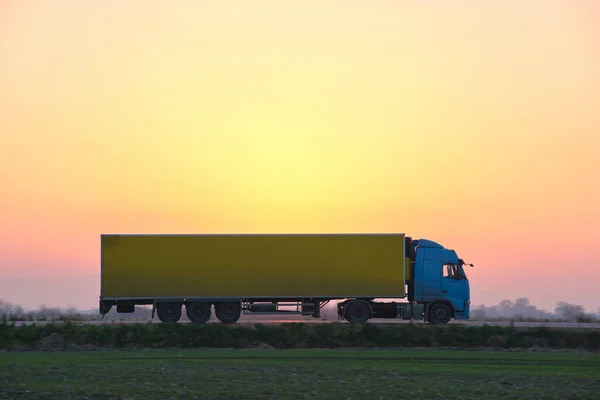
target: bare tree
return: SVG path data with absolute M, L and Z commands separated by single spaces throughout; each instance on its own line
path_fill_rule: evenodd
M 580 305 L 571 304 L 566 302 L 560 301 L 557 305 L 555 309 L 555 313 L 561 318 L 565 319 L 569 321 L 579 321 L 583 320 L 586 315 L 584 307 Z

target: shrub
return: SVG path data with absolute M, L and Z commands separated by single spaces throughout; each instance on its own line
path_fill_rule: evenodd
M 286 323 L 279 325 L 233 325 L 211 324 L 204 325 L 188 324 L 153 324 L 149 323 L 125 324 L 79 325 L 70 321 L 39 326 L 35 325 L 17 326 L 5 321 L 0 324 L 0 349 L 36 349 L 49 336 L 60 337 L 63 342 L 72 346 L 122 349 L 135 348 L 250 348 L 265 344 L 275 348 L 328 348 L 357 347 L 443 347 L 476 348 L 482 347 L 521 348 L 584 349 L 600 350 L 600 331 L 588 329 L 521 328 L 494 326 L 465 326 L 457 325 L 437 326 L 409 324 L 405 325 L 381 325 L 373 324 L 355 325 L 335 323 L 310 324 L 296 323 Z

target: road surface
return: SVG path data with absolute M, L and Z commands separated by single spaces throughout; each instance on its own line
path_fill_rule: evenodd
M 256 324 L 273 325 L 278 325 L 285 322 L 313 324 L 333 322 L 348 323 L 342 320 L 342 321 L 327 319 L 315 319 L 311 318 L 301 319 L 254 319 L 242 317 L 235 325 L 252 325 Z M 521 327 L 574 328 L 600 329 L 600 323 L 576 323 L 548 322 L 514 322 L 514 327 Z M 117 321 L 119 320 L 106 320 L 76 321 L 75 324 L 92 325 L 126 324 L 143 323 L 159 323 L 161 322 L 156 318 L 151 321 L 146 319 Z M 448 324 L 454 325 L 475 326 L 491 325 L 500 326 L 510 326 L 510 321 L 485 321 L 470 320 L 466 321 L 452 321 Z M 410 324 L 410 321 L 402 320 L 370 320 L 369 323 L 378 324 L 391 324 L 395 325 L 406 324 Z M 36 324 L 37 325 L 44 325 L 52 322 L 50 321 L 17 321 L 14 325 L 19 326 Z M 220 323 L 217 319 L 208 321 L 208 324 Z M 413 321 L 414 324 L 423 324 L 423 321 Z M 186 324 L 191 322 L 182 320 L 178 323 Z M 59 320 L 54 323 L 61 323 Z

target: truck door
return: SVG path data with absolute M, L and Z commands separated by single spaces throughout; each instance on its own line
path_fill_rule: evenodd
M 464 311 L 464 291 L 465 281 L 461 274 L 460 269 L 457 265 L 449 264 L 442 265 L 441 294 L 449 301 L 456 311 Z
M 424 262 L 423 275 L 423 301 L 426 302 L 433 301 L 439 299 L 440 293 L 440 281 L 441 279 L 440 262 L 436 260 L 427 260 Z
M 422 291 L 421 293 L 422 297 L 421 301 L 428 302 L 439 299 L 440 295 L 440 281 L 442 277 L 442 272 L 440 268 L 441 264 L 439 260 L 439 249 L 423 248 L 418 250 L 417 259 L 422 261 Z

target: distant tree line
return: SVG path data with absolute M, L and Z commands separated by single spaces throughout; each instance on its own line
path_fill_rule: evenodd
M 587 312 L 583 306 L 561 301 L 557 303 L 553 313 L 538 308 L 530 303 L 527 298 L 522 297 L 513 302 L 509 300 L 503 300 L 497 305 L 488 307 L 483 305 L 477 306 L 472 309 L 471 316 L 472 320 L 486 320 L 490 321 L 499 320 L 528 321 L 553 321 L 576 322 L 592 322 L 600 320 L 600 307 L 597 313 L 593 313 Z

